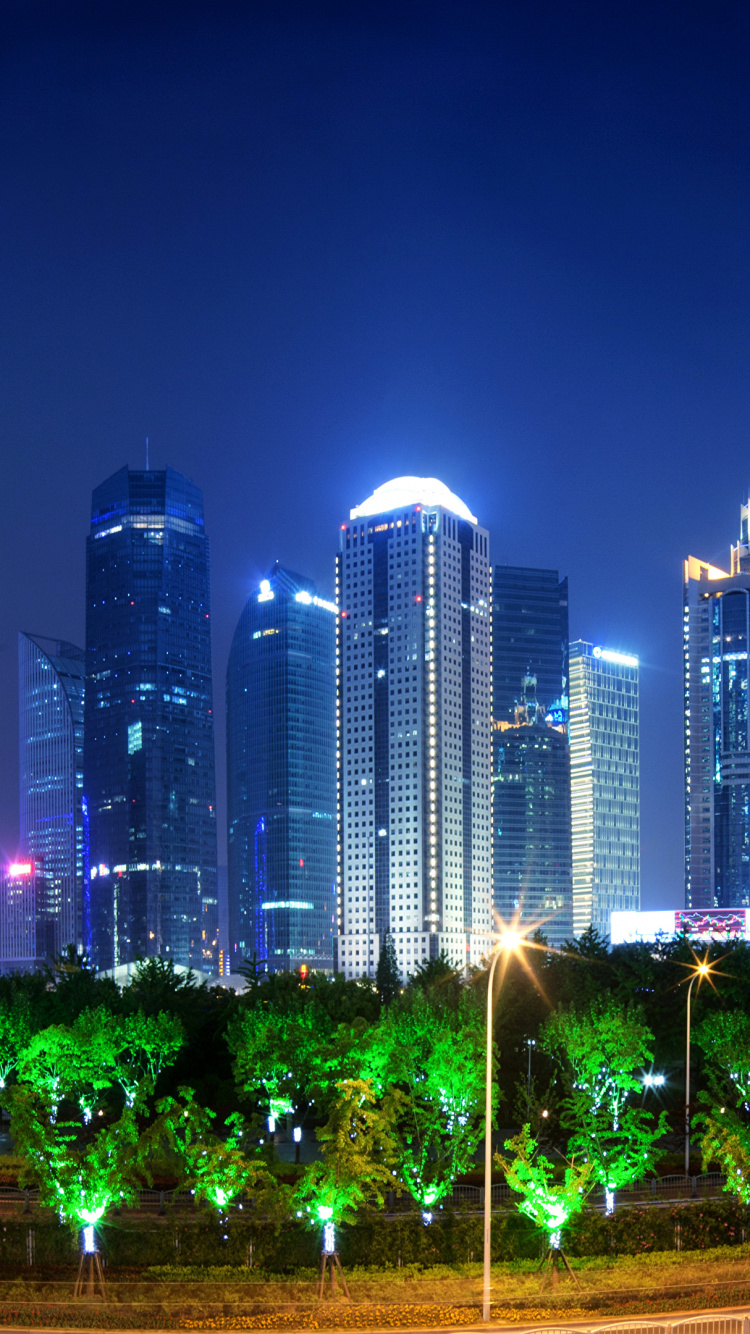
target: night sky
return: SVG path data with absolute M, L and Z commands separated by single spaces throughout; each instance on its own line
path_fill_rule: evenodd
M 0 847 L 14 853 L 17 839 L 17 630 L 84 641 L 84 549 L 92 488 L 125 463 L 142 468 L 148 434 L 153 467 L 170 464 L 203 486 L 211 545 L 220 845 L 224 846 L 224 666 L 243 601 L 276 558 L 318 581 L 329 596 L 339 526 L 351 507 L 394 474 L 436 475 L 459 494 L 490 531 L 494 561 L 554 567 L 570 577 L 571 635 L 641 655 L 643 906 L 682 903 L 681 561 L 689 552 L 724 566 L 748 483 L 750 252 L 750 8 L 745 4 L 592 0 L 396 3 L 134 3 L 18 0 L 0 7 L 0 419 L 3 443 L 0 640 Z

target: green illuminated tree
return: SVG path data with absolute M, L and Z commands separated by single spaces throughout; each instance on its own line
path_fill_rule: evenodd
M 398 1150 L 394 1127 L 401 1103 L 401 1094 L 392 1090 L 379 1100 L 370 1080 L 355 1079 L 337 1082 L 335 1096 L 326 1125 L 318 1131 L 318 1139 L 322 1146 L 322 1161 L 309 1165 L 294 1194 L 297 1211 L 315 1226 L 327 1223 L 335 1224 L 352 1218 L 358 1209 L 369 1203 L 382 1208 L 385 1192 L 397 1186 L 395 1173 Z
M 510 1160 L 495 1155 L 496 1163 L 504 1173 L 508 1184 L 521 1198 L 517 1208 L 546 1233 L 550 1251 L 554 1254 L 562 1250 L 562 1234 L 569 1220 L 582 1209 L 593 1181 L 594 1165 L 590 1160 L 579 1165 L 573 1162 L 566 1163 L 561 1176 L 548 1158 L 538 1152 L 537 1142 L 531 1135 L 529 1125 L 525 1125 L 517 1135 L 505 1142 L 505 1148 L 514 1155 Z M 552 1275 L 554 1283 L 556 1272 L 555 1267 Z
M 32 1038 L 32 1020 L 29 1004 L 21 997 L 11 1002 L 6 1000 L 0 1007 L 0 1091 L 6 1087 L 9 1077 L 17 1067 L 24 1051 Z
M 250 1008 L 240 1012 L 228 1030 L 227 1040 L 234 1057 L 234 1070 L 237 1083 L 274 1118 L 291 1114 L 304 1098 L 312 1060 L 321 1043 L 325 1041 L 325 1032 L 317 1031 L 312 1014 L 304 1010 L 294 1013 L 282 1013 L 272 1010 Z
M 735 1010 L 710 1014 L 695 1031 L 694 1040 L 704 1051 L 708 1065 L 709 1089 L 701 1093 L 700 1100 L 706 1110 L 695 1118 L 704 1128 L 701 1147 L 705 1171 L 710 1162 L 719 1162 L 726 1175 L 725 1190 L 738 1194 L 745 1204 L 750 1201 L 750 1017 L 744 1011 Z
M 605 1191 L 607 1213 L 614 1211 L 614 1190 L 642 1177 L 653 1162 L 655 1146 L 666 1130 L 666 1115 L 662 1112 L 658 1117 L 628 1101 L 635 1092 L 642 1093 L 642 1067 L 651 1061 L 653 1036 L 637 1007 L 624 1005 L 610 997 L 593 1001 L 587 1009 L 562 1008 L 551 1015 L 541 1032 L 540 1045 L 561 1060 L 567 1088 L 561 1115 L 562 1124 L 571 1131 L 569 1151 L 592 1164 L 595 1179 Z
M 196 1103 L 192 1089 L 182 1087 L 179 1099 L 165 1098 L 157 1104 L 158 1117 L 140 1139 L 139 1156 L 144 1177 L 151 1182 L 154 1156 L 163 1157 L 164 1153 L 169 1157 L 182 1186 L 194 1191 L 196 1202 L 204 1201 L 223 1217 L 234 1199 L 242 1192 L 249 1190 L 256 1196 L 263 1195 L 265 1213 L 269 1211 L 271 1179 L 262 1163 L 247 1156 L 243 1149 L 245 1125 L 238 1114 L 231 1115 L 224 1124 L 225 1138 L 219 1137 L 212 1128 L 216 1113 Z
M 154 1092 L 159 1074 L 166 1067 L 172 1064 L 185 1041 L 184 1027 L 178 1017 L 162 1012 L 155 1015 L 137 1013 L 111 1019 L 112 1043 L 116 1052 L 114 1060 L 115 1076 L 125 1095 L 126 1105 L 134 1107 Z
M 115 1063 L 115 1046 L 108 1013 L 104 1010 L 83 1011 L 71 1026 L 52 1025 L 33 1035 L 21 1056 L 18 1066 L 19 1082 L 31 1085 L 49 1101 L 52 1119 L 56 1119 L 58 1106 L 63 1099 L 77 1103 L 87 1123 L 91 1120 L 99 1095 L 113 1084 Z
M 132 1202 L 135 1194 L 138 1132 L 132 1112 L 127 1107 L 116 1121 L 86 1122 L 72 1120 L 56 1121 L 51 1116 L 52 1105 L 48 1098 L 29 1087 L 18 1086 L 10 1091 L 12 1111 L 12 1132 L 15 1145 L 25 1164 L 20 1179 L 22 1185 L 38 1184 L 41 1205 L 53 1207 L 67 1222 L 81 1226 L 94 1226 L 102 1220 L 111 1206 Z
M 360 1059 L 360 1069 L 380 1093 L 395 1088 L 401 1092 L 394 1129 L 400 1182 L 416 1200 L 428 1220 L 431 1207 L 451 1192 L 455 1177 L 467 1169 L 484 1129 L 484 1030 L 480 1012 L 466 999 L 456 1011 L 435 1005 L 417 988 L 400 1007 L 392 1007 L 380 1025 L 371 1032 Z

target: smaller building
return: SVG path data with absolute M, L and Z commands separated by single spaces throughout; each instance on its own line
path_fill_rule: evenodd
M 7 864 L 0 874 L 0 972 L 7 973 L 33 970 L 47 951 L 46 946 L 49 942 L 38 940 L 37 923 L 37 902 L 38 880 L 37 871 L 33 859 L 24 859 Z
M 569 730 L 571 773 L 573 923 L 576 936 L 592 926 L 602 935 L 608 935 L 612 911 L 637 910 L 640 905 L 639 675 L 638 657 L 580 641 L 570 644 L 570 713 Z
M 611 915 L 610 939 L 612 945 L 674 939 L 683 936 L 698 942 L 745 940 L 749 938 L 750 922 L 750 911 L 742 907 L 730 909 L 676 909 L 641 911 L 614 911 Z

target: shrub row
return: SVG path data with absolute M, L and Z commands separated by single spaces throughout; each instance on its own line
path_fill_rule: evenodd
M 185 1220 L 173 1215 L 163 1220 L 116 1218 L 99 1230 L 100 1246 L 108 1265 L 139 1269 L 157 1265 L 205 1266 L 249 1264 L 270 1273 L 289 1273 L 318 1265 L 320 1237 L 300 1224 L 280 1229 L 235 1215 L 226 1228 L 207 1217 Z M 609 1219 L 590 1208 L 573 1220 L 564 1245 L 570 1256 L 593 1256 L 704 1248 L 742 1243 L 750 1226 L 747 1209 L 731 1198 L 666 1209 L 653 1207 L 620 1209 Z M 393 1267 L 401 1265 L 453 1265 L 482 1260 L 482 1217 L 448 1210 L 436 1213 L 433 1223 L 426 1227 L 416 1215 L 390 1219 L 375 1214 L 336 1230 L 342 1264 Z M 71 1229 L 52 1217 L 26 1219 L 14 1215 L 0 1224 L 0 1266 L 4 1269 L 38 1265 L 70 1264 L 76 1261 L 78 1240 Z M 495 1262 L 539 1257 L 546 1242 L 543 1236 L 522 1214 L 509 1213 L 493 1215 L 492 1256 Z

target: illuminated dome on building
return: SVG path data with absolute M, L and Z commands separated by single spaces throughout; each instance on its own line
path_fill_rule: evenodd
M 403 476 L 391 480 L 376 489 L 370 497 L 349 512 L 351 520 L 372 516 L 420 504 L 426 507 L 439 506 L 474 525 L 478 521 L 465 504 L 438 479 Z

